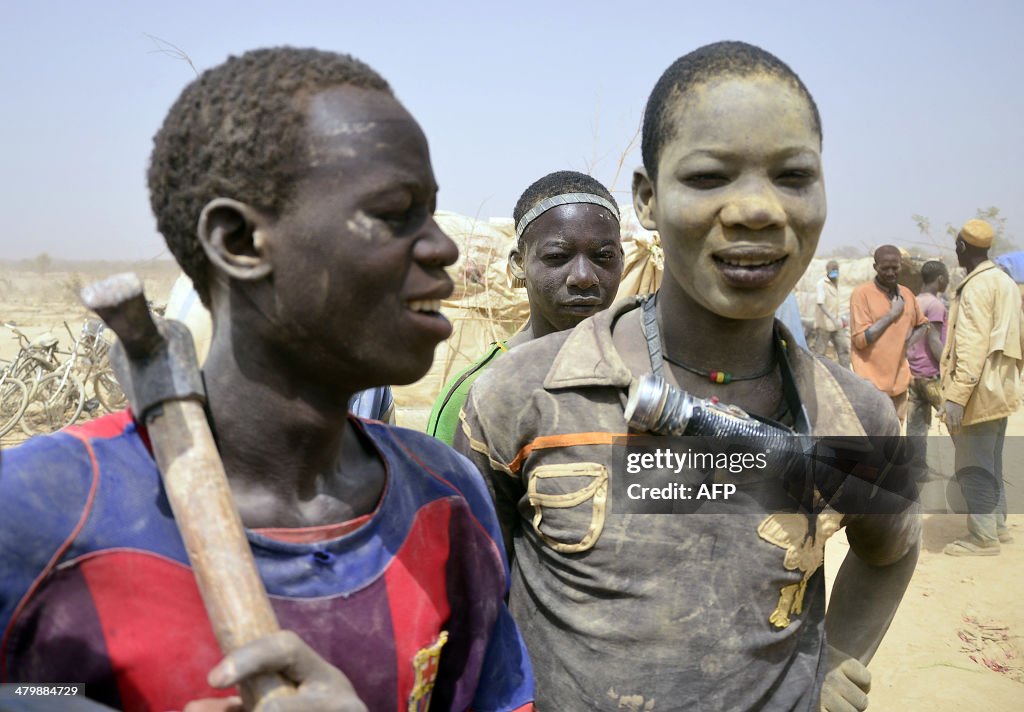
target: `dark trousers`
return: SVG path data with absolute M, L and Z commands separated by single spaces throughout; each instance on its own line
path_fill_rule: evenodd
M 925 388 L 926 384 L 932 379 L 914 377 L 911 381 L 908 391 L 908 401 L 907 436 L 913 439 L 914 455 L 911 465 L 912 473 L 915 479 L 920 480 L 927 478 L 929 470 L 927 463 L 927 436 L 932 424 L 933 410 L 932 404 L 929 400 Z
M 1006 530 L 1007 506 L 1005 486 L 1003 478 L 1002 456 L 1008 419 L 1003 418 L 965 426 L 954 436 L 956 476 L 968 508 L 967 523 L 969 533 L 984 545 L 998 545 L 998 536 Z
M 846 329 L 839 329 L 835 331 L 829 331 L 822 329 L 816 329 L 811 349 L 815 353 L 822 356 L 826 355 L 828 345 L 831 342 L 835 349 L 837 362 L 845 368 L 850 368 L 850 337 Z

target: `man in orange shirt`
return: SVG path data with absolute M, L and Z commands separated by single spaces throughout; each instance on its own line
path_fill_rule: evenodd
M 876 278 L 855 288 L 850 299 L 850 323 L 852 343 L 852 364 L 854 372 L 870 381 L 880 390 L 890 396 L 901 424 L 905 423 L 907 408 L 907 393 L 911 378 L 906 352 L 907 347 L 923 335 L 928 326 L 927 318 L 922 313 L 912 292 L 897 282 L 900 270 L 901 256 L 900 249 L 892 245 L 883 245 L 874 252 L 874 266 Z

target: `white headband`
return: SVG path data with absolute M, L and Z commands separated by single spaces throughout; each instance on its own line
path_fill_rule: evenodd
M 553 196 L 540 201 L 521 218 L 516 227 L 517 238 L 521 238 L 528 226 L 541 215 L 552 208 L 562 205 L 584 203 L 597 205 L 603 207 L 619 218 L 618 208 L 605 198 L 591 193 L 567 193 L 561 195 Z

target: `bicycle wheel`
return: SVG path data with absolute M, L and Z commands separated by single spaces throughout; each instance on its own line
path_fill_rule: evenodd
M 18 423 L 26 408 L 29 398 L 29 392 L 27 386 L 21 381 L 12 377 L 7 376 L 0 385 L 0 437 L 4 436 Z
M 93 390 L 101 405 L 109 412 L 114 412 L 122 410 L 128 406 L 127 398 L 111 370 L 107 369 L 98 373 L 93 380 Z
M 40 355 L 29 352 L 25 357 L 21 359 L 13 375 L 24 383 L 28 389 L 30 400 L 34 397 L 37 385 L 44 377 L 53 372 L 55 365 Z
M 54 373 L 46 376 L 39 381 L 34 396 L 29 402 L 20 421 L 22 430 L 30 436 L 54 432 L 75 422 L 81 413 L 84 402 L 84 389 L 79 378 L 71 375 L 65 380 L 62 373 Z

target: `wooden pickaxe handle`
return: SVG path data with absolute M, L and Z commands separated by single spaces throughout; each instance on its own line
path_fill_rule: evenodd
M 218 643 L 224 653 L 280 629 L 261 580 L 204 411 L 205 396 L 190 334 L 180 323 L 165 321 L 158 328 L 148 309 L 140 280 L 133 274 L 121 274 L 86 287 L 81 294 L 86 306 L 94 310 L 117 335 L 120 342 L 111 349 L 111 364 L 129 398 L 134 415 L 146 425 L 164 487 Z M 281 676 L 274 675 L 252 678 L 239 687 L 246 708 L 253 710 L 270 697 L 294 693 L 295 687 Z

